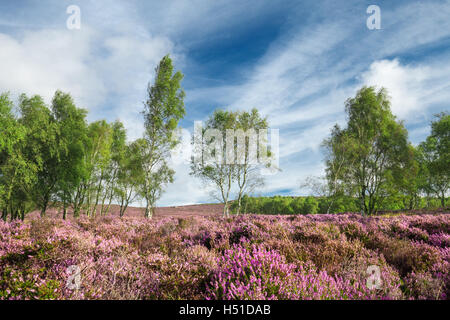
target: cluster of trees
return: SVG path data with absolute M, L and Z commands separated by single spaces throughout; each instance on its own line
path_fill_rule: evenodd
M 395 198 L 404 205 L 404 209 L 413 209 L 419 207 L 424 196 L 430 206 L 432 198 L 438 198 L 442 207 L 446 207 L 446 200 L 449 190 L 450 164 L 450 114 L 441 112 L 432 123 L 430 136 L 416 147 L 408 141 L 408 133 L 402 122 L 397 121 L 390 108 L 390 101 L 385 89 L 377 90 L 373 87 L 363 87 L 355 96 L 346 101 L 347 125 L 344 129 L 337 125 L 332 129 L 331 136 L 322 143 L 326 152 L 325 164 L 326 168 L 325 183 L 316 189 L 320 195 L 329 199 L 327 213 L 341 197 L 358 198 L 358 209 L 363 214 L 372 214 L 388 205 Z
M 242 199 L 241 210 L 241 214 L 249 213 L 254 214 L 264 214 L 268 215 L 277 214 L 285 215 L 329 213 L 359 212 L 359 199 L 343 196 L 332 199 L 326 197 L 312 196 L 284 196 L 262 197 L 252 197 L 245 194 Z M 403 210 L 409 206 L 409 198 L 406 196 L 398 196 L 386 198 L 379 210 L 384 211 L 388 211 Z M 425 208 L 432 209 L 438 208 L 442 205 L 440 199 L 433 197 L 420 197 L 415 208 L 416 209 L 423 209 Z M 238 202 L 232 201 L 230 205 L 230 210 L 233 214 L 237 214 Z M 334 203 L 330 206 L 331 200 Z
M 323 143 L 326 170 L 323 178 L 307 180 L 304 185 L 314 191 L 316 197 L 296 197 L 252 198 L 248 196 L 265 183 L 260 169 L 271 167 L 272 150 L 266 144 L 265 136 L 255 138 L 255 133 L 266 131 L 270 124 L 256 109 L 249 111 L 234 111 L 216 110 L 209 118 L 199 135 L 193 134 L 194 155 L 191 162 L 191 175 L 201 178 L 217 200 L 224 203 L 224 216 L 234 213 L 302 213 L 360 211 L 364 214 L 372 214 L 381 209 L 411 209 L 433 205 L 434 199 L 439 199 L 441 207 L 445 207 L 449 189 L 450 159 L 450 114 L 444 113 L 438 114 L 432 123 L 430 136 L 416 148 L 408 140 L 408 134 L 402 122 L 397 121 L 390 108 L 390 102 L 385 89 L 377 90 L 373 87 L 363 87 L 355 96 L 346 101 L 347 124 L 345 128 L 336 125 Z M 7 93 L 0 95 L 0 211 L 2 220 L 23 218 L 27 212 L 37 209 L 44 215 L 49 207 L 58 204 L 62 209 L 64 219 L 70 207 L 75 217 L 81 214 L 92 216 L 107 214 L 112 203 L 119 203 L 121 217 L 130 203 L 139 198 L 146 201 L 145 217 L 152 217 L 156 201 L 160 198 L 167 184 L 173 182 L 174 172 L 169 165 L 170 152 L 179 142 L 177 135 L 179 121 L 185 116 L 184 93 L 180 85 L 183 75 L 179 72 L 175 72 L 170 58 L 166 55 L 157 66 L 154 83 L 148 85 L 148 95 L 143 112 L 145 131 L 142 138 L 128 142 L 125 128 L 120 121 L 109 123 L 104 120 L 88 123 L 86 119 L 87 111 L 77 107 L 69 94 L 57 91 L 49 107 L 41 97 L 21 95 L 16 108 Z M 269 162 L 254 161 L 253 156 L 268 158 Z M 205 160 L 205 155 L 212 156 L 216 161 Z M 216 148 L 209 147 L 214 142 Z
M 311 176 L 300 186 L 310 190 L 314 196 L 306 197 L 272 197 L 254 198 L 248 196 L 250 192 L 237 193 L 236 201 L 232 202 L 231 207 L 232 212 L 237 214 L 246 212 L 272 214 L 326 213 L 359 211 L 363 214 L 369 215 L 381 210 L 392 210 L 445 207 L 449 189 L 450 163 L 450 114 L 441 112 L 432 123 L 430 136 L 416 147 L 408 141 L 408 133 L 402 122 L 398 121 L 391 111 L 389 98 L 384 87 L 377 91 L 375 87 L 363 87 L 355 96 L 346 101 L 347 123 L 345 129 L 335 124 L 330 135 L 322 144 L 325 155 L 325 176 L 316 178 Z M 237 170 L 236 166 L 223 164 L 219 166 L 197 164 L 194 173 L 211 182 L 223 193 L 224 188 L 228 192 L 233 182 L 245 181 Z M 235 114 L 217 110 L 209 120 L 207 127 L 220 129 L 241 128 L 236 120 L 240 115 L 249 116 L 244 112 Z M 217 197 L 225 203 L 225 211 L 228 211 L 228 197 Z M 253 182 L 263 178 L 255 171 Z M 264 118 L 263 128 L 267 128 L 267 120 Z
M 267 136 L 261 133 L 268 129 L 268 119 L 261 116 L 256 108 L 249 111 L 229 111 L 217 109 L 208 119 L 200 134 L 194 136 L 193 140 L 194 148 L 194 155 L 191 162 L 191 175 L 198 177 L 204 182 L 205 186 L 210 188 L 212 197 L 224 204 L 223 215 L 227 217 L 230 213 L 230 200 L 234 193 L 236 201 L 234 210 L 237 214 L 241 213 L 243 195 L 250 194 L 265 183 L 260 171 L 265 167 L 270 167 L 271 150 L 267 145 Z M 264 158 L 270 161 L 260 161 Z M 211 157 L 214 161 L 208 161 Z M 212 143 L 216 145 L 211 148 Z
M 242 213 L 267 214 L 280 214 L 284 215 L 297 214 L 314 214 L 324 212 L 327 206 L 327 202 L 324 198 L 312 196 L 302 197 L 281 196 L 267 197 L 250 197 L 245 195 L 242 200 Z M 233 213 L 237 213 L 237 202 L 233 202 L 230 207 Z M 350 200 L 346 205 L 350 209 L 352 206 L 356 209 L 355 202 Z
M 44 216 L 49 206 L 57 205 L 63 208 L 63 217 L 66 218 L 68 207 L 72 210 L 75 217 L 84 214 L 91 216 L 107 214 L 112 203 L 119 203 L 122 216 L 131 201 L 137 198 L 146 199 L 146 217 L 152 216 L 155 203 L 162 193 L 166 184 L 172 182 L 174 173 L 167 163 L 168 153 L 178 142 L 174 134 L 180 120 L 185 114 L 183 99 L 184 93 L 180 85 L 183 75 L 179 72 L 174 73 L 171 59 L 167 55 L 161 61 L 156 69 L 154 84 L 148 86 L 148 98 L 144 104 L 145 133 L 143 137 L 131 142 L 127 142 L 126 130 L 120 121 L 109 123 L 104 120 L 88 123 L 86 119 L 87 111 L 76 107 L 73 100 L 69 94 L 57 90 L 49 107 L 41 97 L 21 95 L 16 108 L 7 93 L 0 95 L 0 210 L 2 219 L 23 219 L 26 213 L 38 209 Z

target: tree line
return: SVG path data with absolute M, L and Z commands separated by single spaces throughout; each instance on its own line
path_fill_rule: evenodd
M 357 212 L 359 211 L 359 199 L 343 196 L 334 200 L 330 207 L 331 198 L 316 196 L 282 196 L 262 197 L 244 195 L 241 202 L 241 214 L 251 213 L 252 214 L 279 215 L 286 215 L 309 214 Z M 397 195 L 397 196 L 390 197 L 383 202 L 378 211 L 384 212 L 410 210 L 408 196 Z M 415 207 L 410 209 L 437 209 L 441 207 L 441 202 L 439 198 L 433 197 L 420 197 Z M 233 201 L 230 205 L 230 210 L 233 214 L 237 214 L 237 202 Z
M 323 142 L 323 147 L 325 151 L 325 183 L 322 189 L 322 194 L 330 200 L 328 211 L 332 207 L 334 202 L 343 197 L 358 198 L 359 210 L 362 214 L 372 214 L 384 207 L 386 203 L 395 198 L 406 199 L 407 204 L 404 209 L 413 209 L 418 207 L 423 196 L 430 201 L 432 197 L 440 199 L 441 207 L 445 208 L 449 190 L 450 164 L 450 116 L 447 111 L 437 114 L 431 124 L 431 133 L 425 140 L 417 146 L 412 145 L 408 138 L 408 133 L 402 122 L 397 120 L 391 111 L 389 96 L 384 88 L 377 90 L 373 87 L 363 87 L 354 97 L 347 100 L 345 106 L 347 121 L 346 127 L 342 128 L 338 125 L 333 126 L 330 137 Z
M 145 216 L 150 218 L 153 214 L 156 201 L 160 198 L 165 186 L 173 180 L 174 171 L 168 165 L 168 153 L 177 143 L 174 134 L 179 122 L 185 114 L 184 101 L 184 92 L 180 85 L 183 75 L 179 72 L 174 72 L 171 58 L 167 56 L 162 59 L 157 67 L 154 83 L 148 86 L 148 96 L 142 112 L 145 124 L 145 131 L 142 138 L 127 143 L 127 134 L 123 124 L 118 120 L 112 123 L 103 120 L 87 123 L 87 110 L 76 107 L 70 94 L 57 91 L 48 107 L 39 95 L 29 97 L 23 93 L 15 106 L 8 93 L 0 94 L 0 210 L 2 219 L 24 219 L 26 213 L 38 209 L 43 217 L 48 208 L 57 205 L 62 208 L 64 220 L 70 207 L 75 217 L 85 214 L 90 217 L 107 214 L 113 202 L 120 205 L 120 216 L 124 214 L 129 204 L 139 198 L 145 200 L 146 204 Z
M 26 213 L 38 209 L 43 217 L 49 207 L 57 205 L 62 209 L 64 220 L 70 208 L 75 217 L 85 214 L 90 217 L 107 214 L 114 203 L 119 205 L 119 215 L 123 216 L 129 204 L 138 199 L 145 200 L 145 217 L 153 217 L 156 202 L 162 195 L 167 185 L 173 182 L 174 172 L 169 163 L 170 153 L 180 141 L 177 135 L 180 120 L 185 116 L 184 92 L 181 86 L 182 72 L 175 72 L 170 56 L 165 56 L 156 67 L 154 82 L 149 84 L 142 112 L 145 128 L 142 138 L 129 142 L 123 123 L 118 120 L 110 123 L 104 120 L 87 123 L 87 110 L 76 107 L 71 95 L 57 90 L 49 106 L 37 95 L 30 97 L 22 94 L 15 105 L 7 92 L 0 95 L 0 210 L 2 219 L 24 219 Z M 432 123 L 430 136 L 416 147 L 408 141 L 408 133 L 402 122 L 397 120 L 391 111 L 389 98 L 385 89 L 377 90 L 373 87 L 363 87 L 355 96 L 346 101 L 347 124 L 343 129 L 336 124 L 321 146 L 325 152 L 325 175 L 320 178 L 311 178 L 303 184 L 315 192 L 316 197 L 299 198 L 283 208 L 283 212 L 321 212 L 358 211 L 364 214 L 372 214 L 395 203 L 409 209 L 420 207 L 424 199 L 430 203 L 439 198 L 441 207 L 445 207 L 449 189 L 450 151 L 450 115 L 446 112 L 438 114 Z M 257 109 L 232 111 L 217 109 L 208 119 L 199 137 L 194 136 L 192 144 L 197 147 L 191 160 L 191 175 L 200 178 L 216 199 L 224 204 L 224 216 L 230 215 L 230 210 L 238 214 L 255 210 L 276 210 L 281 198 L 258 205 L 248 197 L 265 184 L 261 170 L 269 163 L 255 163 L 251 161 L 250 150 L 255 142 L 248 136 L 228 138 L 208 135 L 209 129 L 224 132 L 231 129 L 243 133 L 269 129 L 268 119 L 261 116 Z M 242 161 L 231 163 L 223 161 L 204 161 L 205 152 L 215 156 L 228 157 L 227 143 L 232 145 L 233 157 Z M 258 155 L 273 156 L 271 147 L 257 151 Z M 211 143 L 221 141 L 215 149 L 211 149 Z
M 445 209 L 449 188 L 450 164 L 450 115 L 446 112 L 437 114 L 431 124 L 431 134 L 416 147 L 408 140 L 408 133 L 402 121 L 398 121 L 391 111 L 390 99 L 384 87 L 378 90 L 374 87 L 363 87 L 344 104 L 348 122 L 344 128 L 336 124 L 322 144 L 325 157 L 325 174 L 321 177 L 307 177 L 300 187 L 309 189 L 315 197 L 284 197 L 258 198 L 250 197 L 259 188 L 264 185 L 264 176 L 260 174 L 261 165 L 250 165 L 245 161 L 240 164 L 228 164 L 224 161 L 211 163 L 193 161 L 191 173 L 203 179 L 206 185 L 210 187 L 215 198 L 224 203 L 224 216 L 228 215 L 230 210 L 236 214 L 247 212 L 271 214 L 353 212 L 369 215 L 381 210 L 416 209 L 426 207 L 436 207 L 436 199 L 441 207 Z M 205 130 L 213 128 L 223 132 L 229 129 L 239 130 L 264 129 L 269 127 L 268 119 L 260 116 L 257 109 L 248 112 L 216 110 L 208 119 Z M 246 140 L 244 149 L 240 151 L 235 139 L 234 150 L 236 155 L 248 160 L 250 140 Z M 203 136 L 201 152 L 209 151 L 207 144 L 214 139 Z M 221 155 L 225 157 L 226 137 L 218 146 L 222 146 Z M 235 201 L 230 201 L 233 192 Z

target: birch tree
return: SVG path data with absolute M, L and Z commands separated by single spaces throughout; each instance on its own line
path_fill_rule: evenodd
M 350 196 L 355 196 L 359 199 L 360 209 L 363 214 L 372 214 L 376 212 L 382 201 L 392 193 L 392 189 L 395 185 L 394 172 L 407 166 L 404 160 L 409 149 L 407 138 L 407 132 L 402 123 L 396 121 L 395 116 L 391 113 L 389 98 L 385 89 L 376 91 L 374 87 L 363 87 L 354 98 L 347 99 L 346 106 L 346 112 L 348 117 L 347 128 L 334 130 L 328 142 L 331 154 L 330 160 L 326 162 L 327 176 L 330 184 L 334 187 L 338 185 L 342 186 Z
M 207 121 L 204 128 L 198 129 L 194 137 L 194 156 L 191 163 L 191 174 L 201 179 L 207 188 L 211 187 L 211 196 L 224 204 L 223 215 L 229 217 L 230 199 L 236 193 L 237 208 L 236 213 L 241 213 L 242 199 L 244 195 L 252 192 L 257 188 L 263 185 L 263 179 L 260 173 L 261 167 L 267 165 L 258 162 L 258 136 L 259 130 L 264 130 L 268 128 L 267 119 L 261 117 L 256 109 L 249 111 L 232 111 L 216 110 Z M 265 147 L 260 150 L 267 151 Z
M 169 167 L 168 160 L 170 156 L 170 151 L 177 145 L 178 141 L 175 137 L 179 121 L 185 116 L 184 98 L 185 94 L 181 87 L 181 83 L 183 76 L 181 72 L 174 72 L 172 61 L 167 54 L 160 62 L 155 71 L 156 73 L 154 83 L 149 85 L 147 91 L 148 97 L 144 104 L 144 109 L 143 113 L 145 124 L 144 142 L 140 146 L 140 153 L 142 162 L 143 178 L 140 188 L 140 193 L 146 202 L 145 217 L 152 218 L 156 201 L 160 198 L 167 184 L 173 182 L 174 171 Z

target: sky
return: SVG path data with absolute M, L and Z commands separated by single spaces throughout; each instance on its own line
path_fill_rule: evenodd
M 255 195 L 303 195 L 309 192 L 300 186 L 308 176 L 319 176 L 324 174 L 323 151 L 319 146 L 334 124 L 346 125 L 345 101 L 365 85 L 385 87 L 391 96 L 392 111 L 408 130 L 410 141 L 415 145 L 423 141 L 430 132 L 430 123 L 436 113 L 450 110 L 450 0 L 407 1 L 343 0 L 339 1 L 209 0 L 176 1 L 136 0 L 126 1 L 0 0 L 0 92 L 9 91 L 14 99 L 21 93 L 41 95 L 48 104 L 57 89 L 71 93 L 77 105 L 89 110 L 88 121 L 121 119 L 127 129 L 129 141 L 142 137 L 143 127 L 142 109 L 148 83 L 153 80 L 155 67 L 164 55 L 170 54 L 177 69 L 185 75 L 182 84 L 185 91 L 186 116 L 181 123 L 182 127 L 192 132 L 195 121 L 204 121 L 215 109 L 240 110 L 259 109 L 262 115 L 267 117 L 271 128 L 279 129 L 280 173 L 266 177 L 265 186 L 257 191 Z M 199 180 L 189 175 L 189 163 L 179 162 L 172 165 L 176 172 L 174 183 L 169 186 L 158 204 L 162 206 L 214 202 Z M 80 10 L 80 29 L 69 29 L 66 24 L 72 12 L 67 13 L 67 8 L 75 4 Z M 380 29 L 368 29 L 367 22 L 374 13 L 366 11 L 371 4 L 380 8 Z

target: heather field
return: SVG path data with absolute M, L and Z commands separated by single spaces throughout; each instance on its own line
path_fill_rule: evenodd
M 82 217 L 78 219 L 28 218 L 24 221 L 0 222 L 0 299 L 278 299 L 448 299 L 450 292 L 450 215 L 442 214 L 365 217 L 356 214 L 275 216 L 249 215 L 226 218 L 212 216 L 156 217 L 152 220 L 136 217 L 105 217 L 93 219 Z M 368 283 L 370 265 L 380 269 L 380 276 L 375 288 Z M 72 287 L 72 265 L 80 269 L 79 290 Z

